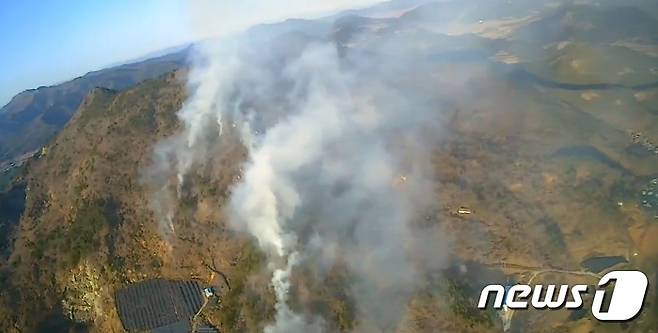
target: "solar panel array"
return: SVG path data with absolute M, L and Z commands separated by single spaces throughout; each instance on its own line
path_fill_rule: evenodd
M 197 281 L 173 281 L 161 279 L 154 279 L 133 284 L 117 291 L 115 296 L 119 316 L 125 329 L 129 331 L 140 331 L 156 329 L 180 322 L 188 322 L 199 311 L 203 303 L 203 297 L 202 289 Z

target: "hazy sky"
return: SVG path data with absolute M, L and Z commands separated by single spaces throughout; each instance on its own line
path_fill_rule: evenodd
M 66 81 L 89 71 L 98 69 L 169 47 L 183 44 L 203 38 L 237 31 L 257 23 L 273 21 L 293 17 L 307 17 L 342 9 L 366 5 L 383 0 L 335 0 L 331 1 L 299 0 L 116 0 L 107 1 L 67 0 L 48 1 L 23 0 L 19 1 L 4 1 L 0 6 L 0 106 L 4 105 L 15 94 L 26 89 Z

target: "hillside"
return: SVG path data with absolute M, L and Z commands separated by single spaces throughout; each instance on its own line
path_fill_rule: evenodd
M 115 245 L 102 242 L 101 232 L 111 236 L 121 224 L 119 212 L 120 202 L 116 201 L 113 191 L 129 190 L 133 184 L 120 182 L 122 173 L 107 179 L 97 179 L 89 176 L 94 168 L 106 168 L 110 166 L 107 159 L 122 156 L 121 160 L 134 163 L 140 155 L 129 156 L 131 152 L 139 153 L 140 139 L 142 148 L 156 138 L 151 131 L 146 131 L 129 144 L 134 148 L 130 151 L 120 150 L 112 143 L 109 151 L 107 141 L 121 140 L 124 136 L 110 134 L 120 122 L 125 125 L 139 109 L 154 115 L 164 107 L 171 111 L 180 103 L 180 90 L 159 91 L 157 81 L 150 81 L 142 89 L 126 91 L 128 95 L 138 93 L 145 98 L 166 97 L 170 104 L 161 99 L 162 107 L 157 107 L 146 99 L 139 105 L 134 105 L 132 109 L 114 109 L 115 118 L 110 117 L 112 110 L 108 108 L 119 93 L 108 89 L 93 89 L 83 101 L 79 111 L 66 128 L 50 146 L 52 154 L 40 161 L 31 161 L 28 167 L 30 176 L 26 180 L 28 188 L 26 207 L 20 227 L 16 232 L 15 249 L 11 260 L 17 269 L 10 274 L 8 283 L 21 288 L 26 292 L 8 296 L 17 306 L 14 314 L 22 327 L 40 330 L 68 331 L 69 322 L 58 303 L 73 270 L 103 243 L 105 252 Z M 20 313 L 39 313 L 38 318 L 23 318 Z M 100 259 L 111 263 L 114 259 L 106 253 Z M 86 190 L 91 183 L 93 191 Z M 2 331 L 8 331 L 10 327 L 4 327 Z M 112 162 L 112 167 L 119 167 Z M 108 265 L 103 271 L 113 266 Z
M 13 252 L 8 263 L 2 265 L 3 286 L 0 299 L 1 332 L 14 332 L 15 327 L 22 327 L 21 332 L 67 332 L 71 329 L 91 330 L 95 332 L 120 332 L 121 328 L 114 307 L 113 292 L 120 286 L 150 277 L 189 278 L 207 279 L 212 267 L 229 275 L 234 297 L 228 296 L 223 301 L 231 306 L 230 312 L 219 315 L 223 323 L 232 323 L 236 332 L 243 325 L 257 325 L 253 322 L 238 322 L 241 304 L 249 308 L 241 283 L 259 258 L 241 238 L 230 238 L 215 215 L 204 215 L 200 207 L 219 204 L 224 201 L 226 189 L 231 181 L 232 168 L 240 159 L 240 149 L 225 151 L 226 175 L 218 182 L 203 184 L 203 188 L 189 188 L 191 199 L 180 204 L 188 209 L 179 216 L 178 238 L 165 241 L 163 230 L 155 221 L 148 204 L 148 188 L 141 184 L 141 172 L 150 161 L 153 144 L 175 131 L 178 125 L 175 113 L 180 107 L 185 95 L 181 79 L 183 72 L 147 81 L 123 92 L 98 88 L 89 93 L 68 125 L 48 147 L 50 151 L 46 157 L 28 162 L 27 201 L 20 225 L 14 232 Z M 199 204 L 191 200 L 202 193 L 207 197 Z

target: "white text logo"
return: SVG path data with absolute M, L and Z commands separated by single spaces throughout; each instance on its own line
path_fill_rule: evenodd
M 526 309 L 530 306 L 537 309 L 577 309 L 583 306 L 583 299 L 582 295 L 588 292 L 588 285 L 577 285 L 573 286 L 563 285 L 535 285 L 534 288 L 528 285 L 518 284 L 507 288 L 501 285 L 488 285 L 481 292 L 477 308 L 485 309 L 489 302 L 489 295 L 494 294 L 493 309 Z M 629 321 L 639 314 L 643 305 L 648 286 L 648 280 L 645 274 L 639 271 L 613 271 L 604 275 L 598 283 L 598 287 L 595 292 L 591 309 L 594 317 L 602 321 Z M 606 296 L 606 290 L 600 289 L 613 282 L 615 284 L 611 296 Z M 603 309 L 605 299 L 609 299 L 607 310 Z

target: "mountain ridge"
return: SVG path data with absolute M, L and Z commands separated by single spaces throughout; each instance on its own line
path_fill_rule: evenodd
M 190 47 L 173 53 L 137 62 L 90 72 L 84 75 L 62 83 L 50 86 L 44 86 L 26 90 L 16 95 L 4 106 L 0 110 L 0 161 L 10 160 L 22 154 L 39 148 L 47 143 L 69 120 L 88 92 L 97 87 L 101 87 L 119 90 L 128 88 L 146 79 L 154 78 L 173 70 L 185 67 Z

